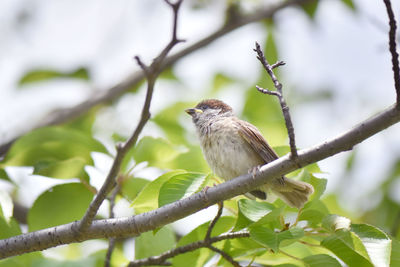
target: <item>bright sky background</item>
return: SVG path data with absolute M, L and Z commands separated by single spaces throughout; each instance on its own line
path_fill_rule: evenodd
M 0 121 L 0 140 L 5 140 L 41 119 L 47 112 L 59 107 L 72 106 L 89 96 L 95 90 L 105 90 L 139 68 L 132 59 L 134 55 L 140 55 L 145 62 L 149 62 L 170 39 L 171 13 L 162 0 L 88 0 L 84 1 L 72 0 L 1 0 L 0 5 Z M 290 8 L 278 13 L 276 35 L 281 59 L 288 64 L 282 68 L 282 76 L 287 96 L 294 87 L 297 93 L 305 96 L 323 90 L 330 90 L 334 97 L 329 101 L 305 102 L 294 103 L 288 98 L 294 122 L 298 146 L 305 148 L 331 138 L 393 103 L 395 98 L 390 58 L 387 48 L 387 18 L 383 1 L 355 0 L 357 12 L 352 12 L 339 1 L 327 0 L 321 3 L 314 23 L 297 9 Z M 153 114 L 175 100 L 198 102 L 211 83 L 214 73 L 221 72 L 237 77 L 239 81 L 229 91 L 225 90 L 219 97 L 229 103 L 240 113 L 243 104 L 241 98 L 246 88 L 255 83 L 259 73 L 259 66 L 252 50 L 255 41 L 264 42 L 266 31 L 259 25 L 253 23 L 227 35 L 203 49 L 179 61 L 174 70 L 182 83 L 161 82 L 157 84 L 152 107 Z M 341 201 L 354 211 L 365 209 L 377 202 L 379 195 L 367 196 L 387 174 L 394 160 L 400 157 L 400 126 L 396 125 L 361 144 L 356 148 L 357 154 L 354 173 L 344 174 L 344 162 L 350 154 L 344 153 L 319 163 L 329 181 L 328 190 L 341 190 Z M 211 1 L 210 8 L 195 10 L 190 8 L 191 1 L 185 1 L 179 20 L 179 37 L 186 39 L 186 44 L 177 46 L 175 51 L 200 39 L 219 27 L 222 23 L 223 1 Z M 96 124 L 102 138 L 112 133 L 109 128 L 128 134 L 136 124 L 144 94 L 121 98 L 115 108 L 103 111 Z M 17 80 L 28 70 L 42 67 L 62 70 L 72 70 L 80 66 L 89 66 L 93 79 L 91 84 L 68 80 L 37 84 L 18 89 Z M 26 185 L 28 189 L 21 189 L 21 200 L 27 204 L 32 203 L 38 194 L 49 187 L 49 183 L 38 177 L 26 176 L 26 171 L 10 170 L 14 178 Z M 400 22 L 400 1 L 392 0 L 395 13 Z M 182 123 L 194 132 L 189 118 L 182 115 Z M 394 185 L 393 197 L 399 201 L 400 185 Z M 143 134 L 154 134 L 154 127 L 150 123 Z M 105 177 L 103 172 L 91 170 L 100 177 Z M 98 162 L 106 164 L 111 161 L 99 158 Z M 10 188 L 0 182 L 0 190 Z M 195 218 L 204 221 L 202 212 Z M 100 168 L 104 172 L 108 170 L 107 165 Z M 256 4 L 270 1 L 253 1 Z

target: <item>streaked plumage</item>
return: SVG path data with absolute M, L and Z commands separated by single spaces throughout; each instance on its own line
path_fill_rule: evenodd
M 236 117 L 233 113 L 232 108 L 220 100 L 212 99 L 201 101 L 195 108 L 185 110 L 191 115 L 197 130 L 204 156 L 214 173 L 225 180 L 229 180 L 253 170 L 257 166 L 263 165 L 272 161 L 279 157 L 268 144 L 257 128 L 251 124 Z M 269 189 L 288 204 L 293 207 L 301 208 L 313 192 L 313 187 L 308 183 L 297 181 L 284 177 L 280 177 L 272 180 L 257 190 L 248 193 L 246 196 L 250 196 L 249 194 L 258 198 L 266 199 L 266 193 Z

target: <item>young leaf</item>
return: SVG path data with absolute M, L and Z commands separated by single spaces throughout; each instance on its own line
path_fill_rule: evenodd
M 13 218 L 12 217 L 8 219 L 4 218 L 5 217 L 0 214 L 0 230 L 1 228 L 0 235 L 0 239 L 5 239 L 10 237 L 19 235 L 22 233 L 19 225 L 17 221 Z M 0 265 L 1 267 L 1 263 Z
M 72 78 L 77 79 L 88 80 L 90 79 L 88 70 L 82 67 L 75 70 L 67 72 L 62 72 L 54 70 L 46 69 L 40 69 L 32 70 L 28 72 L 22 77 L 20 78 L 19 83 L 20 86 L 35 82 L 41 82 L 58 78 Z
M 13 210 L 14 206 L 11 198 L 8 192 L 5 191 L 0 188 L 0 217 L 4 218 L 7 223 L 9 223 L 11 218 L 13 214 Z
M 353 0 L 341 0 L 341 2 L 347 6 L 347 7 L 353 11 L 356 11 L 356 8 L 354 4 Z
M 266 227 L 260 226 L 250 227 L 250 237 L 261 244 L 270 248 L 275 252 L 279 251 L 279 246 L 282 241 L 287 240 L 291 240 L 295 241 L 304 236 L 304 232 L 302 228 L 298 227 L 293 227 L 285 231 L 280 232 L 276 232 Z
M 201 189 L 203 185 L 207 182 L 207 175 L 200 173 L 184 173 L 178 174 L 173 176 L 161 186 L 160 191 L 158 197 L 158 206 L 160 207 L 178 200 L 191 195 Z
M 158 255 L 171 249 L 175 246 L 175 234 L 169 226 L 162 227 L 155 235 L 153 232 L 147 232 L 143 233 L 135 239 L 135 259 L 140 259 Z
M 34 167 L 33 175 L 34 174 L 55 178 L 65 179 L 74 178 L 78 178 L 81 180 L 89 181 L 89 178 L 84 168 L 86 164 L 85 159 L 78 157 L 68 159 L 59 161 L 54 161 L 44 162 L 46 161 L 38 162 Z
M 180 116 L 189 116 L 183 111 L 186 109 L 195 105 L 193 103 L 183 102 L 178 102 L 164 109 L 154 116 L 152 120 L 154 122 L 159 126 L 160 126 L 170 141 L 175 144 L 183 144 L 187 143 L 185 136 L 185 130 L 179 120 Z
M 322 226 L 326 229 L 332 232 L 336 232 L 336 231 L 344 229 L 345 230 L 350 230 L 351 220 L 345 217 L 334 214 L 330 214 L 322 220 Z
M 220 73 L 216 73 L 214 76 L 212 90 L 213 93 L 217 92 L 224 87 L 233 83 L 234 81 L 234 79 L 233 78 L 226 75 L 227 74 Z
M 390 266 L 400 266 L 400 243 L 397 239 L 393 239 L 392 242 L 391 257 L 390 262 Z
M 172 176 L 186 172 L 182 170 L 176 170 L 164 174 L 159 177 L 145 186 L 136 198 L 132 203 L 132 205 L 135 209 L 135 213 L 138 214 L 152 210 L 158 208 L 158 197 L 159 191 L 164 182 L 171 178 Z
M 318 255 L 314 255 L 308 256 L 302 259 L 309 267 L 318 267 L 322 266 L 331 267 L 341 267 L 342 265 L 333 257 L 326 254 L 316 254 Z
M 79 183 L 70 183 L 55 186 L 44 192 L 37 198 L 29 212 L 28 217 L 28 223 L 29 231 L 33 231 L 67 223 L 80 219 L 84 214 L 94 195 L 83 185 Z
M 174 266 L 181 267 L 185 267 L 189 265 L 195 267 L 202 267 L 211 257 L 214 253 L 206 248 L 198 249 L 191 252 L 179 255 L 173 258 L 172 262 Z M 195 229 L 180 239 L 176 246 L 178 247 L 204 239 L 206 233 L 210 222 L 206 222 Z M 216 236 L 228 231 L 231 229 L 235 222 L 235 219 L 232 217 L 226 217 L 224 216 L 219 219 L 215 225 L 212 232 L 212 236 Z M 217 246 L 223 242 L 220 242 L 213 244 Z
M 123 181 L 122 184 L 121 191 L 125 198 L 126 197 L 129 201 L 133 201 L 145 186 L 149 184 L 150 182 L 149 180 L 141 178 L 131 177 L 133 178 L 128 178 Z
M 73 129 L 69 129 L 62 127 L 45 127 L 33 131 L 18 139 L 13 145 L 7 154 L 3 162 L 0 166 L 33 166 L 46 162 L 52 162 L 65 160 L 78 157 L 84 160 L 86 164 L 93 164 L 90 153 L 93 151 L 107 153 L 106 149 L 101 143 L 90 136 Z
M 349 231 L 343 230 L 338 230 L 337 232 L 329 236 L 322 241 L 321 245 L 328 249 L 347 264 L 350 266 L 363 267 L 374 266 L 369 260 L 366 250 L 361 241 L 355 234 Z
M 361 240 L 365 247 L 367 251 L 372 263 L 376 266 L 389 266 L 390 262 L 391 249 L 392 241 L 386 234 L 377 228 L 373 226 L 365 224 L 352 224 L 351 229 Z
M 177 156 L 181 152 L 171 144 L 167 141 L 161 138 L 157 138 L 146 136 L 142 138 L 134 148 L 132 148 L 133 154 L 132 152 L 133 157 L 137 163 L 147 161 L 150 166 L 156 166 L 160 168 L 168 168 L 168 163 Z
M 239 212 L 235 227 L 234 226 L 234 231 L 236 231 L 244 228 L 256 221 L 257 221 L 272 211 L 275 207 L 274 205 L 266 202 L 258 202 L 254 200 L 246 199 L 240 199 L 237 203 Z
M 301 5 L 301 7 L 309 17 L 309 18 L 314 19 L 316 12 L 318 7 L 319 1 L 312 1 Z

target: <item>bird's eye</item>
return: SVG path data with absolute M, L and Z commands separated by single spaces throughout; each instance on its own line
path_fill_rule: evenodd
M 207 109 L 207 106 L 203 105 L 199 107 L 201 108 L 200 109 L 204 111 L 205 110 Z

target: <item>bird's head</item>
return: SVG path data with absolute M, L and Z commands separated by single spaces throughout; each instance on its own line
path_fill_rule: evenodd
M 219 100 L 215 99 L 208 99 L 204 100 L 197 104 L 195 108 L 186 109 L 185 111 L 192 116 L 193 121 L 195 124 L 202 123 L 222 117 L 232 116 L 233 112 L 231 107 L 225 103 Z

